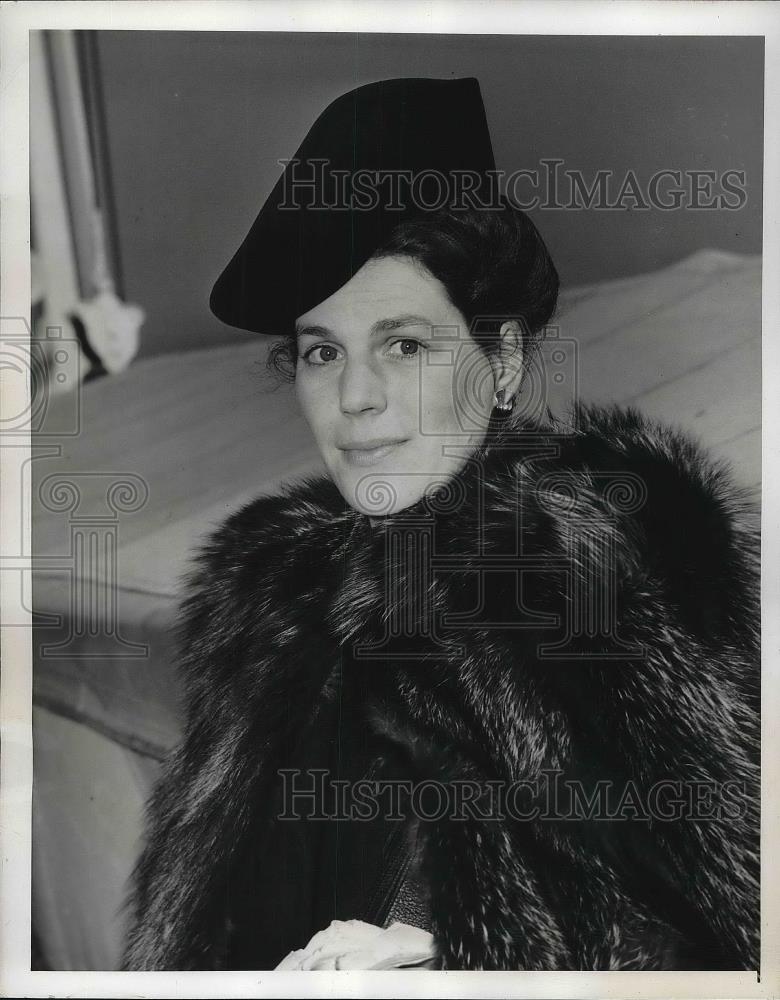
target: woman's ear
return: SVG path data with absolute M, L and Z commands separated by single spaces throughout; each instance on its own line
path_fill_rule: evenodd
M 499 333 L 499 344 L 498 349 L 491 357 L 494 373 L 494 392 L 504 388 L 504 397 L 507 402 L 514 399 L 519 390 L 524 370 L 524 360 L 522 328 L 518 320 L 509 320 L 502 323 Z

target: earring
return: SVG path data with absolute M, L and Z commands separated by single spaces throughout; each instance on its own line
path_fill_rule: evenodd
M 496 391 L 494 395 L 495 403 L 496 408 L 503 412 L 510 412 L 513 408 L 513 400 L 510 398 L 507 402 L 505 399 L 505 389 L 502 388 Z

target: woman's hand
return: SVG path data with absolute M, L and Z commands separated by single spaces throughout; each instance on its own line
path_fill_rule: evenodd
M 334 920 L 328 927 L 314 935 L 305 948 L 296 950 L 287 955 L 277 967 L 277 971 L 351 970 L 376 970 L 406 967 L 430 967 L 429 963 L 436 959 L 432 934 L 413 926 L 396 922 L 386 929 L 355 919 L 345 921 Z

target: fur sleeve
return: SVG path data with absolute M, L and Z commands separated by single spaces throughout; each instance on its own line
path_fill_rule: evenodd
M 760 680 L 758 546 L 755 511 L 724 465 L 712 459 L 685 435 L 642 418 L 633 410 L 581 408 L 576 413 L 577 434 L 562 452 L 571 502 L 560 507 L 539 491 L 539 506 L 572 566 L 569 608 L 576 603 L 570 646 L 549 651 L 545 669 L 560 680 L 569 720 L 573 773 L 587 773 L 591 762 L 586 747 L 602 747 L 606 773 L 635 788 L 649 808 L 647 818 L 627 823 L 609 863 L 630 882 L 633 895 L 710 952 L 715 967 L 757 968 L 759 963 L 759 700 Z M 680 793 L 676 818 L 652 796 L 662 785 Z M 564 658 L 577 646 L 585 656 L 567 666 Z
M 308 547 L 319 540 L 317 515 L 306 496 L 322 496 L 323 486 L 313 492 L 303 488 L 285 496 L 261 498 L 231 517 L 205 544 L 187 581 L 177 627 L 180 651 L 179 666 L 187 705 L 183 739 L 171 755 L 148 806 L 146 845 L 133 874 L 131 899 L 132 921 L 124 962 L 124 969 L 217 969 L 229 962 L 230 934 L 241 893 L 248 891 L 237 874 L 244 851 L 257 848 L 262 835 L 264 787 L 288 740 L 316 714 L 315 699 L 334 661 L 327 635 L 321 635 L 315 600 L 324 575 L 338 569 L 337 559 L 306 570 L 309 593 L 300 594 Z M 311 648 L 321 649 L 322 659 L 312 661 Z M 284 643 L 284 658 L 277 652 Z

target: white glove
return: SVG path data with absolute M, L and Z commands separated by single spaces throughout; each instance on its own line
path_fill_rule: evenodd
M 338 970 L 376 970 L 418 966 L 436 957 L 432 934 L 413 926 L 396 922 L 386 929 L 355 919 L 345 921 L 335 920 L 326 928 L 313 936 L 306 947 L 290 952 L 277 967 L 277 971 Z

